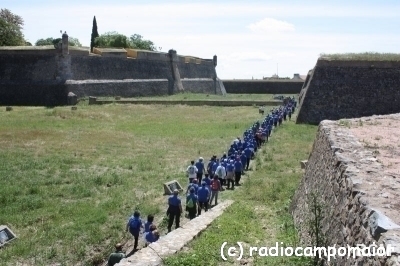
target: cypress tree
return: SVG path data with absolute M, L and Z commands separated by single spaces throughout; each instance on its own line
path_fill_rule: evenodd
M 93 19 L 93 23 L 91 37 L 90 51 L 93 52 L 93 48 L 95 44 L 94 43 L 96 37 L 100 37 L 99 36 L 97 28 L 97 23 L 95 15 Z

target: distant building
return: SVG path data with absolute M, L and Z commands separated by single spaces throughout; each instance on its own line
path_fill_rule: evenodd
M 299 80 L 299 81 L 302 80 L 304 81 L 306 79 L 307 75 L 301 75 L 297 73 L 295 73 L 292 79 L 291 79 L 288 77 L 280 77 L 276 74 L 275 74 L 270 77 L 263 77 L 263 80 Z
M 275 74 L 270 77 L 263 77 L 263 80 L 287 80 L 291 78 L 287 77 L 280 77 L 276 74 Z
M 300 74 L 296 73 L 295 73 L 292 79 L 293 80 L 306 80 L 304 79 L 306 78 L 302 78 Z M 307 76 L 305 74 L 305 76 L 303 75 L 305 77 Z

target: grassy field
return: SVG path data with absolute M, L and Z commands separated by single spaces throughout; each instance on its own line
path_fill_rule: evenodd
M 195 240 L 190 243 L 187 251 L 166 259 L 165 265 L 242 265 L 250 263 L 254 265 L 307 265 L 310 260 L 294 257 L 266 257 L 258 256 L 256 252 L 251 257 L 248 251 L 249 246 L 266 247 L 275 246 L 277 241 L 280 247 L 287 246 L 295 247 L 299 245 L 297 234 L 294 228 L 292 219 L 288 209 L 290 201 L 301 178 L 303 170 L 300 169 L 300 160 L 307 159 L 312 147 L 317 127 L 308 125 L 297 125 L 293 121 L 285 123 L 274 131 L 269 143 L 264 146 L 253 162 L 256 171 L 249 171 L 249 175 L 246 179 L 243 186 L 233 192 L 223 193 L 222 198 L 230 198 L 235 201 L 210 227 Z M 237 242 L 241 242 L 246 249 L 242 260 L 236 261 L 237 256 L 230 258 L 226 256 L 227 248 L 225 248 L 225 256 L 229 259 L 225 262 L 220 255 L 221 244 L 228 242 L 227 247 L 234 246 L 238 247 Z
M 130 235 L 124 232 L 126 220 L 137 207 L 145 217 L 150 213 L 163 213 L 166 206 L 162 183 L 175 179 L 186 185 L 185 170 L 191 159 L 197 159 L 200 155 L 208 159 L 213 153 L 222 154 L 234 136 L 239 135 L 260 116 L 256 107 L 236 107 L 232 108 L 175 106 L 118 105 L 91 106 L 80 104 L 77 111 L 71 111 L 70 107 L 59 107 L 52 109 L 40 107 L 17 107 L 11 112 L 0 111 L 0 223 L 9 226 L 19 238 L 0 251 L 0 265 L 49 265 L 56 262 L 62 265 L 94 265 L 104 260 L 112 250 L 115 243 L 129 239 Z
M 269 101 L 273 100 L 273 94 L 231 94 L 221 95 L 209 94 L 183 93 L 171 95 L 165 96 L 145 97 L 129 98 L 136 100 L 244 100 L 244 101 L 248 100 Z M 99 97 L 99 99 L 107 99 L 111 100 L 115 98 L 103 98 Z M 291 95 L 283 94 L 285 96 L 295 96 Z M 124 100 L 128 100 L 128 98 L 120 98 Z

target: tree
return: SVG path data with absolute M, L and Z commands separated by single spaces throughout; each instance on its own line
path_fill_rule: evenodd
M 94 15 L 93 21 L 91 37 L 90 52 L 93 52 L 93 48 L 95 44 L 95 39 L 99 36 L 97 28 L 97 23 L 96 18 Z
M 114 31 L 110 32 L 107 32 L 103 34 L 96 38 L 95 39 L 95 45 L 96 47 L 107 48 L 129 48 L 130 44 L 127 37 L 124 35 Z
M 40 39 L 36 41 L 35 45 L 38 46 L 56 45 L 58 43 L 62 40 L 61 38 L 57 38 L 55 39 L 51 37 L 44 39 Z M 76 46 L 80 47 L 82 46 L 80 42 L 77 38 L 69 37 L 68 40 L 69 46 Z
M 12 13 L 10 10 L 6 9 L 1 9 L 0 12 L 0 18 L 4 19 L 6 22 L 14 25 L 18 27 L 20 31 L 21 30 L 22 30 L 24 23 L 23 19 L 19 16 Z
M 14 46 L 25 45 L 25 40 L 23 34 L 22 35 L 23 20 L 20 16 L 13 14 L 10 10 L 6 9 L 0 9 L 0 46 Z
M 142 36 L 138 34 L 133 34 L 135 35 L 131 35 L 130 40 L 130 44 L 131 48 L 140 49 L 144 50 L 157 51 L 157 49 L 153 42 L 149 40 L 143 40 L 143 38 Z
M 53 42 L 54 40 L 51 36 L 50 38 L 44 39 L 40 39 L 36 41 L 35 46 L 40 46 L 53 45 Z
M 78 39 L 73 37 L 69 37 L 68 40 L 70 46 L 73 46 L 82 47 L 82 45 Z
M 95 46 L 103 48 L 132 48 L 145 50 L 156 51 L 157 49 L 153 42 L 149 40 L 144 40 L 142 36 L 138 34 L 131 35 L 131 36 L 128 40 L 128 37 L 115 31 L 111 31 L 101 35 L 95 39 Z

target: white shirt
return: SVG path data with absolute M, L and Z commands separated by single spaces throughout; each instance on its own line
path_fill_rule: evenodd
M 219 165 L 216 170 L 215 172 L 216 176 L 217 174 L 219 178 L 223 178 L 223 180 L 226 176 L 226 171 L 224 166 L 220 165 Z M 219 172 L 223 173 L 222 174 L 222 176 L 219 175 Z
M 197 176 L 198 169 L 197 168 L 195 165 L 192 165 L 188 166 L 188 167 L 186 171 L 188 175 L 188 178 L 196 178 Z M 191 170 L 192 167 L 194 170 L 195 171 L 191 171 L 193 172 L 192 174 L 190 170 Z

